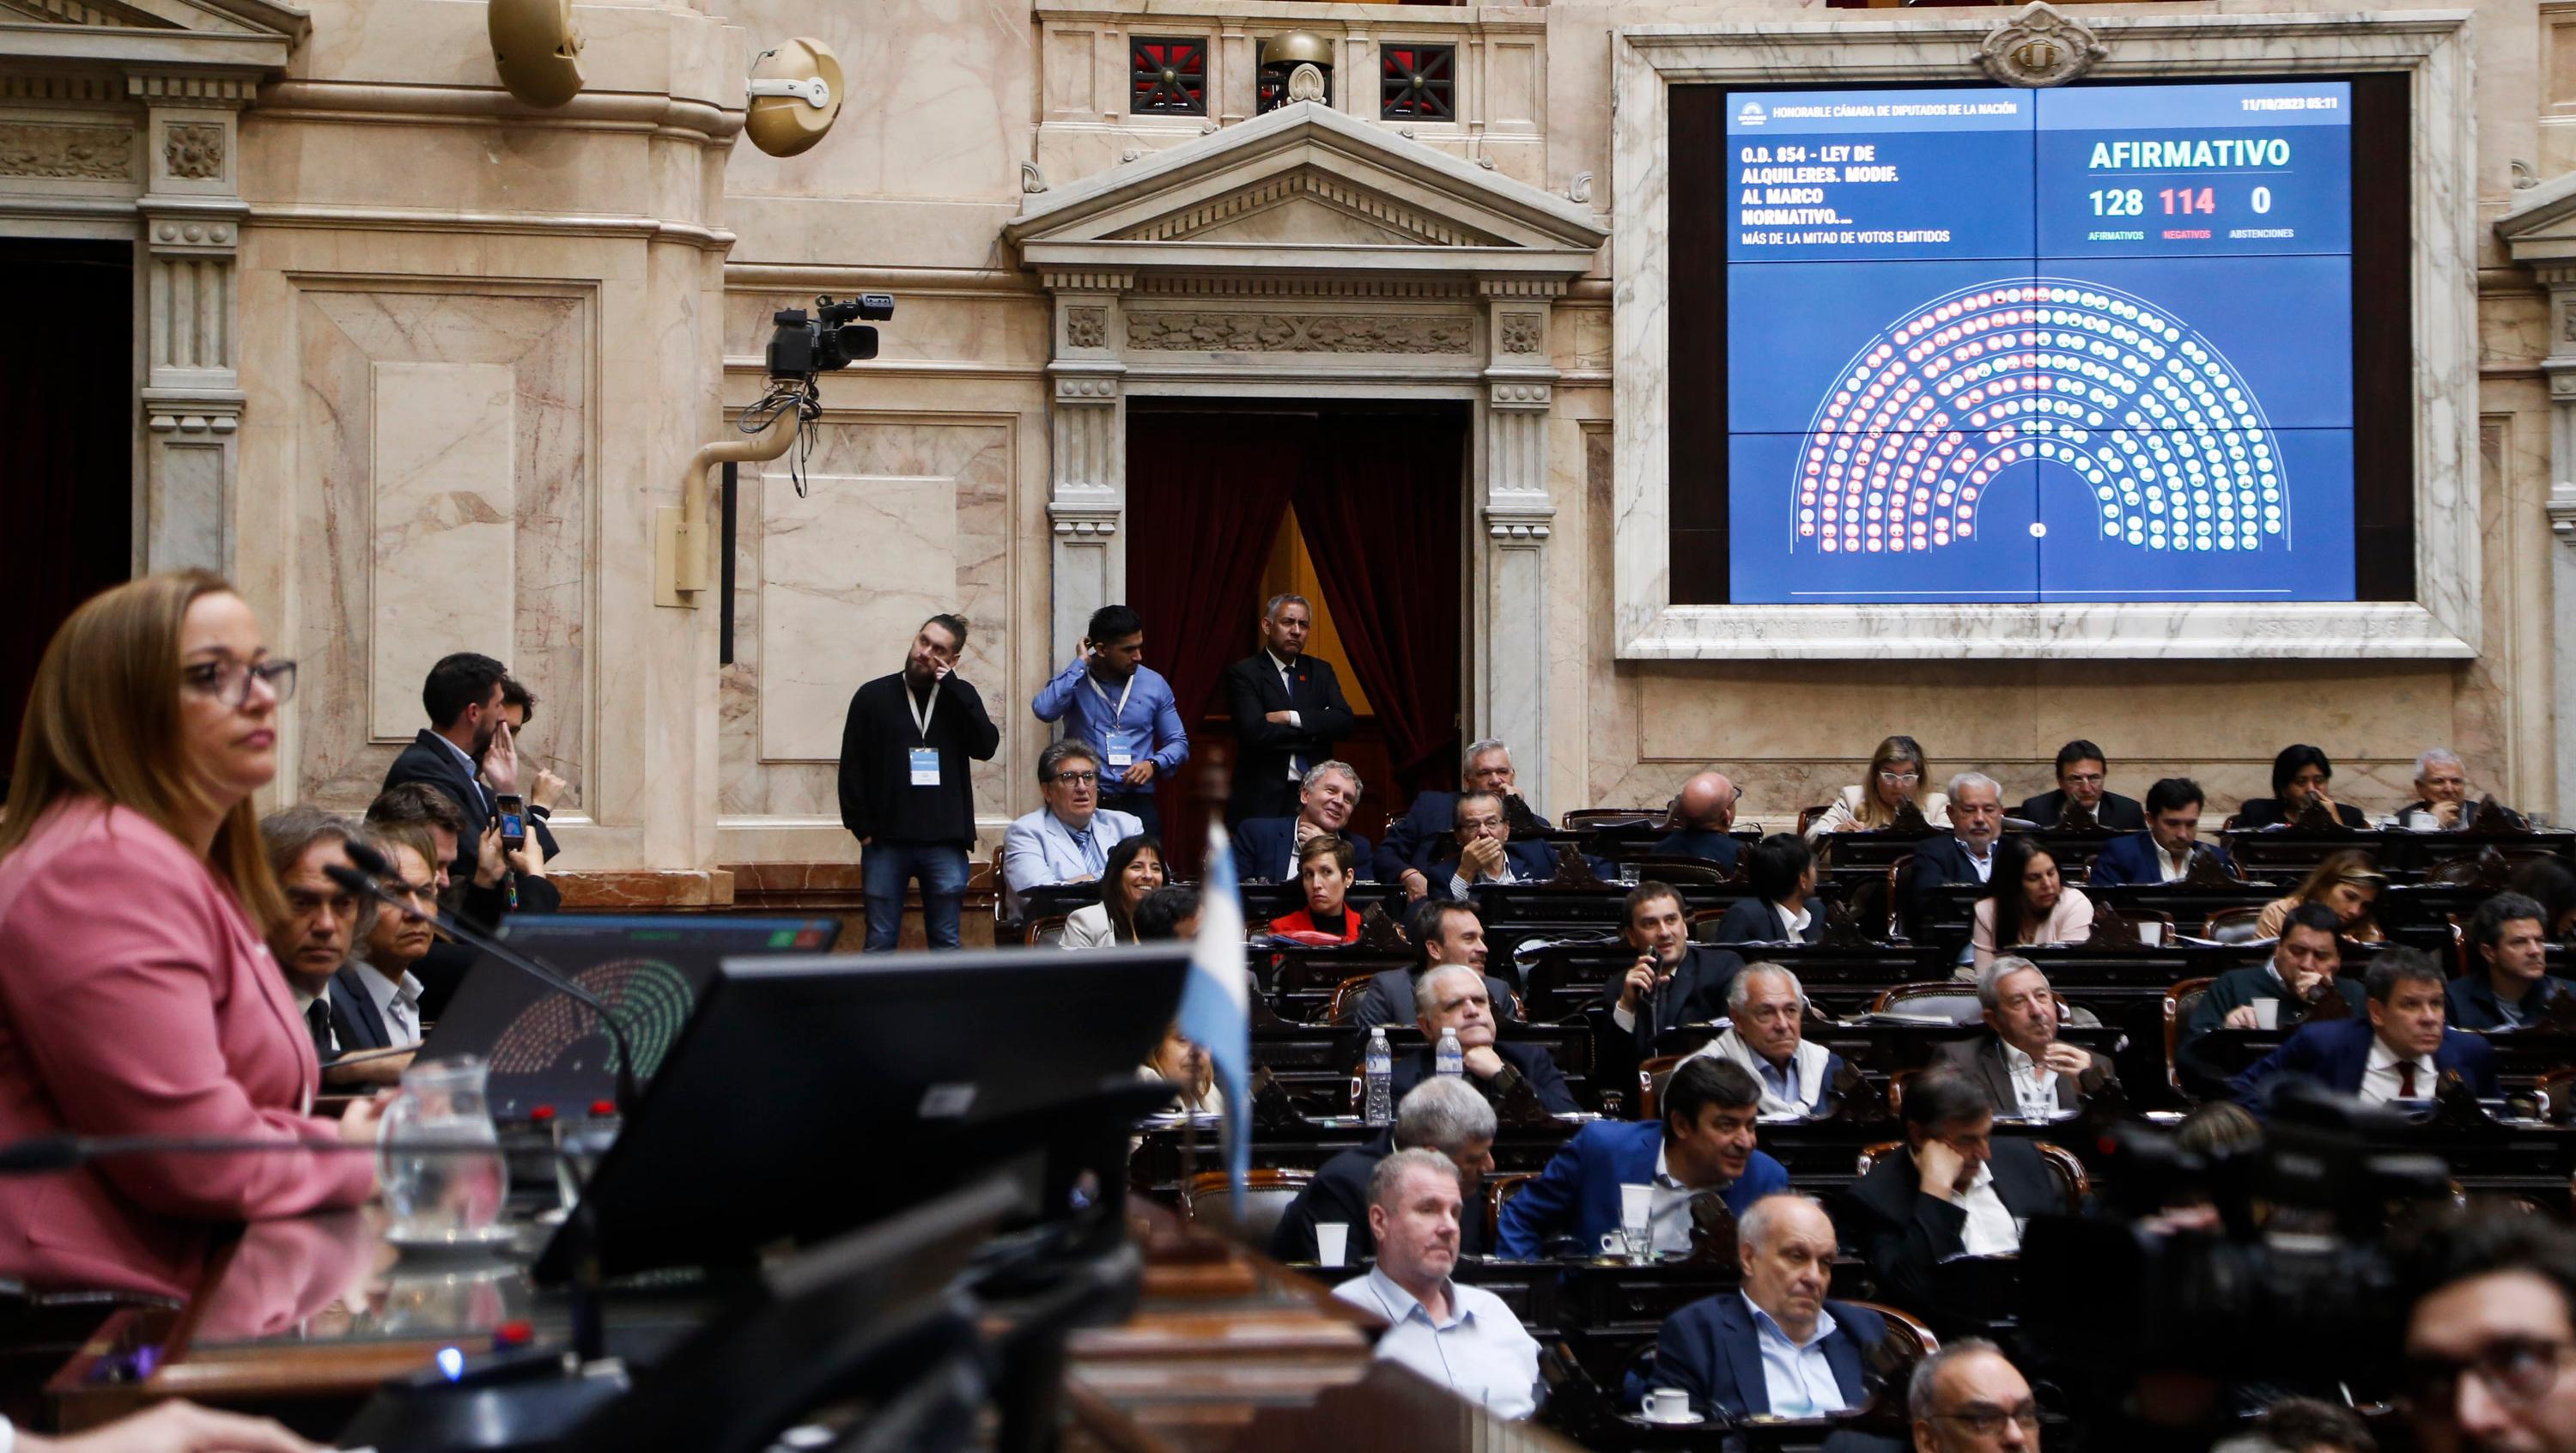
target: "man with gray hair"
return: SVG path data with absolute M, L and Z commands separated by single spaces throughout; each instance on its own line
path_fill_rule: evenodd
M 1948 784 L 1951 836 L 1931 836 L 1917 845 L 1900 891 L 1904 906 L 1903 920 L 1909 937 L 1918 942 L 1926 941 L 1940 887 L 1955 884 L 1983 884 L 1990 878 L 2004 818 L 2000 787 L 1991 777 L 1970 770 L 1954 776 Z
M 1574 1114 L 1580 1109 L 1549 1050 L 1542 1045 L 1497 1041 L 1498 1010 L 1491 1000 L 1487 977 L 1474 967 L 1452 963 L 1427 970 L 1414 987 L 1415 1022 L 1425 1041 L 1416 1052 L 1397 1058 L 1392 1067 L 1392 1089 L 1399 1097 L 1436 1077 L 1436 1047 L 1444 1029 L 1455 1032 L 1463 1053 L 1463 1076 L 1467 1083 L 1496 1103 L 1525 1086 L 1543 1109 L 1553 1114 Z
M 1755 962 L 1736 974 L 1726 993 L 1729 1027 L 1693 1054 L 1730 1060 L 1751 1071 L 1762 1088 L 1759 1117 L 1763 1121 L 1795 1120 L 1820 1115 L 1830 1109 L 1843 1061 L 1829 1049 L 1803 1040 L 1803 1018 L 1808 1004 L 1796 975 L 1778 963 Z
M 1420 899 L 1434 889 L 1427 871 L 1451 847 L 1455 803 L 1460 794 L 1428 789 L 1416 795 L 1405 814 L 1388 825 L 1386 841 L 1377 850 L 1374 866 L 1375 881 L 1400 885 L 1409 899 Z M 1488 792 L 1506 798 L 1516 794 L 1516 774 L 1507 744 L 1487 737 L 1469 744 L 1462 755 L 1461 792 Z M 1541 828 L 1550 826 L 1544 818 L 1537 818 Z
M 1469 1402 L 1505 1419 L 1525 1419 L 1537 1409 L 1538 1348 L 1509 1307 L 1494 1293 L 1453 1281 L 1465 1204 L 1454 1165 L 1434 1151 L 1399 1150 L 1380 1163 L 1370 1178 L 1368 1221 L 1378 1260 L 1371 1272 L 1335 1287 L 1334 1297 L 1384 1318 L 1389 1327 L 1378 1342 L 1376 1357 L 1396 1362 Z
M 1398 1103 L 1394 1125 L 1365 1144 L 1329 1158 L 1283 1214 L 1270 1242 L 1270 1255 L 1279 1262 L 1304 1263 L 1318 1260 L 1317 1225 L 1340 1224 L 1348 1227 L 1347 1255 L 1355 1264 L 1376 1254 L 1367 1213 L 1369 1179 L 1381 1162 L 1397 1150 L 1429 1150 L 1449 1158 L 1475 1207 L 1461 1225 L 1461 1254 L 1480 1254 L 1486 1240 L 1480 1188 L 1493 1166 L 1491 1150 L 1497 1123 L 1493 1108 L 1481 1094 L 1458 1078 L 1436 1077 L 1414 1088 Z
M 2058 1038 L 2065 1016 L 2042 970 L 2026 958 L 2000 954 L 1978 973 L 1975 990 L 1990 1032 L 1973 1040 L 1944 1043 L 1935 1050 L 1935 1062 L 1952 1065 L 1984 1089 L 1998 1119 L 2047 1120 L 2075 1112 L 2087 1098 L 2117 1084 L 2109 1058 Z
M 1015 820 L 1005 833 L 1001 856 L 1007 912 L 1015 919 L 1021 915 L 1023 894 L 1038 886 L 1094 881 L 1105 869 L 1108 849 L 1142 830 L 1140 821 L 1130 814 L 1099 808 L 1100 768 L 1093 748 L 1075 737 L 1051 742 L 1039 755 L 1036 774 L 1044 806 Z
M 1345 761 L 1327 760 L 1309 767 L 1302 780 L 1296 816 L 1251 818 L 1236 828 L 1235 849 L 1237 872 L 1242 878 L 1289 882 L 1298 880 L 1298 855 L 1308 841 L 1320 835 L 1339 835 L 1351 843 L 1357 856 L 1358 875 L 1365 878 L 1373 871 L 1370 839 L 1349 829 L 1364 788 L 1357 771 Z
M 1224 682 L 1237 744 L 1226 818 L 1230 829 L 1254 818 L 1289 816 L 1298 810 L 1298 796 L 1309 768 L 1332 757 L 1334 745 L 1354 729 L 1356 718 L 1344 697 L 1332 664 L 1304 655 L 1313 617 L 1311 605 L 1301 596 L 1281 594 L 1267 601 L 1259 624 L 1262 649 L 1225 669 Z
M 2419 797 L 2397 811 L 2398 826 L 2412 830 L 2452 831 L 2466 826 L 2472 813 L 2472 791 L 2463 759 L 2447 747 L 2434 747 L 2421 754 L 2416 761 L 2413 785 Z M 2517 826 L 2526 826 L 2520 815 L 2507 812 Z
M 1916 1453 L 2021 1453 L 2039 1448 L 2039 1411 L 2027 1380 L 1992 1342 L 1977 1337 L 1952 1340 L 1915 1365 L 1909 1382 L 1907 1403 Z
M 1865 1307 L 1826 1299 L 1838 1245 L 1835 1228 L 1821 1205 L 1807 1196 L 1785 1193 L 1765 1196 L 1747 1210 L 1736 1228 L 1741 1286 L 1688 1304 L 1665 1321 L 1659 1333 L 1648 1388 L 1683 1390 L 1701 1416 L 1821 1418 L 1857 1407 L 1866 1399 L 1865 1362 L 1886 1331 L 1883 1317 Z

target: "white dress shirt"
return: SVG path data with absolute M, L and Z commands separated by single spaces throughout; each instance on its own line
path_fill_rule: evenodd
M 398 981 L 390 981 L 373 964 L 367 964 L 358 975 L 385 1024 L 393 1048 L 422 1042 L 422 1023 L 418 1005 L 425 988 L 409 971 L 402 972 Z
M 326 996 L 307 992 L 290 981 L 290 991 L 296 1003 L 298 1015 L 305 1021 L 309 1033 L 314 1021 L 312 1011 L 314 1004 L 324 1002 Z M 317 1044 L 317 1052 L 335 1054 L 339 1051 L 336 1024 L 330 1018 L 326 1003 L 322 1026 L 327 1044 Z
M 2059 1111 L 2056 1075 L 2016 1046 L 2004 1041 L 2001 1045 L 2009 1078 L 2015 1091 L 2020 1118 L 2032 1120 L 2052 1120 Z
M 1694 1223 L 1690 1211 L 1692 1203 L 1702 1196 L 1719 1194 L 1718 1189 L 1695 1190 L 1684 1185 L 1669 1173 L 1665 1151 L 1659 1147 L 1650 1195 L 1650 1224 L 1653 1235 L 1652 1247 L 1657 1253 L 1691 1251 Z
M 2194 850 L 2193 845 L 2188 845 L 2180 855 L 2168 851 L 2150 833 L 2150 841 L 2158 862 L 2161 881 L 2167 883 L 2179 881 L 2187 873 Z
M 1838 1327 L 1831 1314 L 1820 1309 L 1816 1325 L 1806 1343 L 1793 1342 L 1777 1322 L 1746 1294 L 1745 1301 L 1755 1328 L 1771 1415 L 1804 1419 L 1843 1411 L 1849 1407 L 1821 1345 Z
M 1812 921 L 1813 912 L 1810 908 L 1802 907 L 1793 914 L 1784 902 L 1771 905 L 1781 920 L 1786 931 L 1788 940 L 1794 941 L 1802 937 Z
M 1535 1412 L 1539 1349 L 1509 1307 L 1490 1291 L 1449 1281 L 1444 1290 L 1450 1313 L 1446 1322 L 1436 1322 L 1417 1299 L 1378 1268 L 1334 1288 L 1334 1297 L 1385 1317 L 1392 1327 L 1379 1341 L 1374 1356 L 1403 1365 L 1504 1419 L 1525 1419 Z
M 1500 870 L 1494 875 L 1480 879 L 1471 880 L 1466 874 L 1462 853 L 1462 866 L 1460 871 L 1453 874 L 1450 880 L 1450 897 L 1463 901 L 1468 899 L 1471 882 L 1510 884 L 1518 881 L 1506 852 Z
M 1966 858 L 1980 882 L 1990 882 L 1994 861 L 1994 845 L 1991 841 L 1984 856 L 1980 857 L 1962 838 L 1960 842 Z
M 2358 1096 L 2365 1104 L 2380 1104 L 2395 1100 L 2429 1101 L 2433 1097 L 2437 1082 L 2436 1061 L 2432 1055 L 2416 1056 L 2412 1097 L 2401 1095 L 2400 1057 L 2381 1039 L 2374 1035 Z
M 1981 1256 L 2018 1253 L 2020 1233 L 2012 1216 L 1995 1189 L 1990 1165 L 1981 1165 L 1974 1180 L 1960 1198 L 1960 1203 L 1968 1215 L 1962 1236 L 1966 1254 Z

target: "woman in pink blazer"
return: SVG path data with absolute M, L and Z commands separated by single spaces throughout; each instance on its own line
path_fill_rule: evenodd
M 274 776 L 278 709 L 293 689 L 293 664 L 269 659 L 255 615 L 220 577 L 190 570 L 135 580 L 87 601 L 55 635 L 33 681 L 0 838 L 0 1142 L 51 1134 L 372 1141 L 373 1108 L 362 1105 L 337 1124 L 310 1116 L 319 1071 L 310 1036 L 262 939 L 284 904 L 264 857 L 249 796 Z M 53 1176 L 0 1179 L 0 1273 L 39 1286 L 105 1287 L 184 1296 L 193 1290 L 214 1225 L 358 1204 L 373 1192 L 372 1157 L 287 1150 L 263 1154 L 117 1157 Z

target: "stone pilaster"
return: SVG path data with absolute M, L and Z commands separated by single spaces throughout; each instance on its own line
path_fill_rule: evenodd
M 1555 514 L 1548 483 L 1548 428 L 1557 377 L 1548 345 L 1551 300 L 1564 289 L 1555 278 L 1484 281 L 1488 352 L 1482 403 L 1484 487 L 1480 510 L 1487 537 L 1483 577 L 1489 629 L 1481 634 L 1480 704 L 1475 719 L 1511 747 L 1522 770 L 1522 790 L 1540 812 L 1549 811 L 1550 720 L 1548 544 Z
M 143 569 L 152 571 L 195 565 L 230 574 L 234 564 L 232 518 L 243 398 L 238 375 L 236 264 L 246 206 L 239 195 L 238 118 L 255 94 L 253 77 L 130 72 L 126 94 L 147 108 L 146 189 L 138 204 L 146 271 L 143 331 L 147 374 L 140 394 L 145 440 L 140 508 Z
M 1126 471 L 1123 388 L 1115 331 L 1120 325 L 1120 295 L 1128 279 L 1115 275 L 1081 276 L 1049 274 L 1046 284 L 1055 295 L 1055 350 L 1052 364 L 1050 518 L 1052 545 L 1052 662 L 1071 659 L 1094 609 L 1124 597 L 1125 551 L 1118 535 L 1124 512 Z
M 2552 645 L 2555 798 L 2560 814 L 2576 811 L 2576 260 L 2535 265 L 2534 272 L 2549 291 L 2551 352 L 2542 361 L 2551 403 L 2549 486 L 2546 509 L 2551 526 L 2550 567 L 2553 600 Z

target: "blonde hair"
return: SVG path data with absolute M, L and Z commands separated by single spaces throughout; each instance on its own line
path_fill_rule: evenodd
M 1929 774 L 1920 745 L 1912 737 L 1900 734 L 1887 736 L 1875 750 L 1861 784 L 1861 804 L 1855 820 L 1862 829 L 1875 829 L 1890 826 L 1894 820 L 1893 812 L 1884 805 L 1880 797 L 1878 775 L 1881 770 L 1902 763 L 1914 766 L 1919 776 L 1912 795 L 1918 807 L 1922 804 Z
M 286 916 L 285 900 L 270 866 L 249 797 L 224 807 L 186 770 L 180 724 L 181 639 L 186 614 L 200 598 L 237 592 L 224 578 L 200 569 L 159 573 L 111 588 L 82 603 L 56 632 L 42 657 L 29 692 L 5 812 L 0 814 L 0 860 L 22 846 L 53 807 L 83 796 L 137 812 L 176 837 L 182 816 L 219 807 L 223 814 L 207 855 L 208 868 L 229 887 L 263 936 Z

